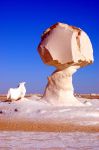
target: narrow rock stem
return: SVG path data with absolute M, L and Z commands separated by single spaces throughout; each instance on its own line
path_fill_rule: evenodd
M 63 70 L 57 70 L 49 77 L 48 78 L 48 83 L 45 90 L 43 97 L 43 99 L 54 105 L 57 105 L 62 106 L 60 105 L 69 106 L 78 106 L 83 104 L 79 102 L 74 96 L 74 90 L 72 82 L 72 76 L 76 71 L 79 67 L 77 66 L 71 66 Z

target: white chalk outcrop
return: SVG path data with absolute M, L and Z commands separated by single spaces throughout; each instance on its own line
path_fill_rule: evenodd
M 18 88 L 10 88 L 7 95 L 7 100 L 12 100 L 10 101 L 14 100 L 17 100 L 25 97 L 26 92 L 25 83 L 26 82 L 23 82 L 19 84 Z
M 38 50 L 40 55 L 44 63 L 50 65 L 54 66 L 58 69 L 48 78 L 48 83 L 45 90 L 43 97 L 43 99 L 47 101 L 52 104 L 57 105 L 76 106 L 82 105 L 74 96 L 74 91 L 72 83 L 72 76 L 76 71 L 78 69 L 81 67 L 85 66 L 92 63 L 94 59 L 93 58 L 93 51 L 92 46 L 90 40 L 88 36 L 85 32 L 80 29 L 73 26 L 70 26 L 66 24 L 58 23 L 52 26 L 43 33 L 40 44 L 39 43 Z

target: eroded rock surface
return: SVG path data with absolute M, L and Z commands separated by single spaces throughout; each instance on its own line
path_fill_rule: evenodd
M 58 23 L 49 28 L 43 33 L 40 44 L 39 43 L 38 50 L 40 55 L 44 63 L 50 65 L 56 66 L 58 68 L 62 68 L 62 69 L 72 65 L 76 65 L 83 66 L 87 65 L 93 62 L 93 51 L 91 43 L 89 38 L 86 33 L 82 30 L 73 26 L 70 26 L 66 24 Z
M 93 63 L 93 52 L 92 45 L 88 36 L 84 31 L 79 28 L 73 27 L 75 26 L 70 26 L 66 24 L 60 23 L 56 23 L 56 24 L 47 29 L 43 34 L 41 38 L 41 41 L 38 47 L 38 50 L 41 57 L 44 63 L 50 65 L 54 66 L 57 68 L 55 72 L 48 78 L 48 83 L 47 85 L 42 99 L 43 99 L 54 105 L 58 105 L 75 106 L 79 106 L 83 105 L 82 103 L 77 100 L 74 96 L 74 91 L 72 83 L 72 75 L 81 67 L 83 67 L 89 64 Z

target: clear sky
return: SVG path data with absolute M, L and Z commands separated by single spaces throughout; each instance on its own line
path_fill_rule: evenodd
M 91 39 L 94 51 L 94 56 L 95 60 L 94 64 L 81 69 L 74 75 L 73 81 L 76 92 L 83 93 L 99 93 L 99 7 L 98 0 L 84 0 L 80 1 L 74 0 L 37 0 L 33 1 L 27 0 L 2 0 L 0 3 L 0 93 L 6 93 L 10 87 L 16 87 L 18 83 L 22 81 L 26 81 L 27 93 L 43 93 L 44 89 L 47 82 L 47 78 L 55 69 L 54 67 L 48 66 L 43 63 L 37 51 L 37 47 L 40 41 L 40 37 L 43 31 L 47 28 L 53 24 L 57 22 L 61 22 L 76 26 L 81 28 L 86 31 L 90 38 Z

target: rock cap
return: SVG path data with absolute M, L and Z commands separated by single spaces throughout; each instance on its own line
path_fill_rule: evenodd
M 93 50 L 91 42 L 88 36 L 84 31 L 79 28 L 62 23 L 56 23 L 45 31 L 43 34 L 41 38 L 41 41 L 38 47 L 38 50 L 41 57 L 44 63 L 50 65 L 54 66 L 60 69 L 63 69 L 68 67 L 74 65 L 82 67 L 87 65 L 93 63 L 94 59 L 93 58 Z

